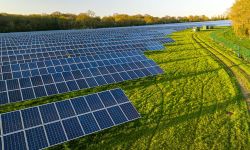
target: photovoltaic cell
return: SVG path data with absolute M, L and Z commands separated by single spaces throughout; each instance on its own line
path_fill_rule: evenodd
M 90 114 L 87 114 L 79 116 L 79 119 L 84 131 L 85 131 L 85 134 L 89 134 L 94 132 L 100 130 L 100 129 L 92 113 L 88 113 Z
M 45 129 L 48 137 L 49 143 L 51 145 L 52 145 L 63 142 L 67 140 L 66 135 L 64 131 L 63 127 L 60 121 L 57 122 L 45 125 Z
M 0 117 L 2 128 L 0 136 L 4 149 L 16 150 L 23 149 L 28 149 L 33 150 L 42 149 L 74 139 L 93 133 L 127 122 L 140 118 L 139 114 L 121 89 L 116 89 L 112 90 L 97 93 L 48 104 L 38 106 L 12 112 L 1 114 Z M 119 96 L 120 99 L 115 98 Z
M 21 113 L 18 111 L 14 112 L 12 112 L 4 114 L 1 115 L 2 127 L 3 133 L 5 134 L 9 133 L 23 129 L 23 127 L 21 119 Z
M 34 150 L 41 149 L 47 147 L 48 147 L 48 143 L 46 138 L 45 131 L 43 127 L 44 126 L 40 126 L 40 127 L 33 128 L 26 130 L 27 144 L 28 142 L 27 148 L 28 146 L 30 150 Z
M 73 139 L 84 135 L 84 133 L 79 121 L 78 121 L 77 117 L 75 117 L 73 118 L 67 119 L 62 121 L 62 123 L 63 125 L 68 138 L 69 139 Z
M 37 107 L 33 107 L 35 108 L 26 109 L 21 111 L 23 121 L 24 127 L 25 128 L 27 128 L 35 126 L 42 124 L 41 117 L 40 119 L 39 111 Z
M 3 137 L 4 141 L 4 149 L 7 150 L 22 150 L 27 149 L 25 141 L 24 133 L 22 130 L 21 132 L 10 134 Z

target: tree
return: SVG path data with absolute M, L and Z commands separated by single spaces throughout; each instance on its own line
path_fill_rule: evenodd
M 93 14 L 85 13 L 80 13 L 76 18 L 76 20 L 78 23 L 80 27 L 87 28 L 97 28 L 99 26 L 101 19 L 98 17 L 93 17 Z
M 102 27 L 114 27 L 116 24 L 115 19 L 111 16 L 107 16 L 109 17 L 104 17 L 101 19 L 101 23 Z
M 89 10 L 89 11 L 77 15 L 68 13 L 62 13 L 57 11 L 50 14 L 44 14 L 22 15 L 18 15 L 2 13 L 0 15 L 0 32 L 10 32 L 23 31 L 46 30 L 53 30 L 72 29 L 79 28 L 77 29 L 86 28 L 96 28 L 105 27 L 126 26 L 134 26 L 152 24 L 173 23 L 178 22 L 199 21 L 203 21 L 209 19 L 208 17 L 204 16 L 177 17 L 166 16 L 161 18 L 148 15 L 139 15 L 141 14 L 136 15 L 118 14 L 114 14 L 113 16 L 109 16 L 101 18 L 96 16 L 94 12 Z
M 235 33 L 241 37 L 250 37 L 250 0 L 236 0 L 236 1 L 232 7 L 231 6 L 230 17 L 233 23 L 233 26 Z

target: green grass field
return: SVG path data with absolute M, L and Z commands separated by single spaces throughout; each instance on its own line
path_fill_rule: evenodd
M 172 37 L 177 43 L 167 45 L 166 51 L 146 52 L 146 56 L 157 62 L 164 70 L 164 74 L 154 77 L 150 77 L 97 88 L 80 91 L 26 102 L 7 105 L 0 108 L 1 113 L 32 106 L 65 99 L 104 90 L 118 87 L 122 88 L 140 113 L 142 118 L 138 120 L 115 127 L 60 145 L 50 148 L 51 149 L 79 149 L 77 150 L 88 149 L 92 150 L 101 149 L 153 149 L 168 149 L 172 150 L 187 149 L 217 149 L 249 149 L 250 145 L 249 126 L 249 119 L 247 107 L 236 79 L 232 73 L 228 70 L 220 62 L 216 61 L 209 51 L 194 40 L 193 35 L 194 33 L 188 30 L 174 33 Z M 204 39 L 209 38 L 211 31 L 207 31 L 198 33 Z M 229 111 L 233 115 L 228 115 Z
M 218 30 L 217 30 L 211 34 L 212 38 L 216 41 L 221 43 L 225 46 L 231 49 L 231 51 L 236 52 L 234 53 L 239 54 L 243 57 L 248 60 L 250 60 L 250 39 L 248 38 L 240 38 L 236 36 L 231 27 L 222 27 Z

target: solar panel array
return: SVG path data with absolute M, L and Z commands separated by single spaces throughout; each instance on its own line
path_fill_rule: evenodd
M 144 56 L 143 51 L 148 50 L 156 50 L 164 48 L 163 44 L 169 42 L 175 42 L 169 38 L 164 38 L 165 33 L 154 28 L 150 29 L 138 28 L 116 28 L 114 29 L 78 30 L 35 32 L 0 34 L 0 48 L 1 52 L 0 63 L 0 105 L 43 97 L 83 89 L 130 80 L 163 73 L 160 67 L 153 61 Z
M 121 89 L 112 89 L 114 90 L 105 91 L 72 99 L 38 106 L 6 113 L 0 115 L 1 134 L 0 141 L 3 149 L 7 150 L 26 149 L 33 150 L 45 148 L 54 145 L 58 144 L 87 135 L 127 122 L 140 118 L 139 114 Z
M 170 38 L 163 37 L 167 34 L 169 34 L 177 30 L 182 30 L 194 26 L 200 26 L 205 23 L 188 23 L 184 24 L 178 24 L 119 28 L 88 30 L 50 31 L 42 32 L 32 32 L 0 34 L 0 105 L 68 92 L 83 89 L 115 83 L 163 73 L 162 69 L 153 61 L 144 56 L 143 51 L 150 50 L 159 50 L 164 49 L 164 43 L 171 43 L 175 41 Z M 0 114 L 0 150 L 42 149 L 81 137 L 102 130 L 127 122 L 140 118 L 139 114 L 121 89 L 120 88 L 53 103 L 38 106 L 21 110 Z M 219 23 L 217 22 L 206 22 L 205 25 L 227 25 L 228 22 Z

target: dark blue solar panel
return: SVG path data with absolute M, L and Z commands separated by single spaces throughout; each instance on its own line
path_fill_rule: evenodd
M 129 71 L 127 72 L 131 79 L 137 79 L 138 77 L 135 73 L 134 71 Z
M 81 89 L 89 88 L 89 87 L 85 79 L 78 79 L 80 80 L 76 80 L 78 87 Z
M 44 86 L 37 86 L 39 87 L 34 87 L 34 92 L 36 97 L 42 97 L 47 95 L 46 91 L 45 90 Z
M 104 78 L 107 83 L 110 84 L 115 83 L 115 82 L 114 78 L 110 75 L 103 75 Z
M 114 97 L 117 102 L 117 103 L 121 103 L 128 102 L 129 101 L 125 94 L 124 93 L 124 92 L 119 89 L 115 89 L 110 91 Z
M 35 108 L 26 109 L 21 111 L 22 116 L 23 120 L 24 127 L 27 128 L 35 126 L 42 124 L 42 123 L 39 112 L 38 107 L 33 107 Z
M 45 90 L 46 88 L 47 95 L 54 95 L 58 93 L 56 86 L 57 85 L 51 84 L 49 85 L 45 85 Z
M 100 130 L 94 117 L 92 113 L 88 113 L 90 114 L 84 114 L 86 115 L 79 116 L 79 119 L 85 133 L 85 134 L 89 134 L 97 131 Z
M 50 75 L 42 75 L 42 79 L 44 84 L 50 84 L 54 82 L 52 76 Z
M 123 104 L 120 106 L 123 111 L 129 120 L 132 120 L 139 117 L 139 115 L 135 108 L 134 107 L 131 103 L 126 103 L 124 104 Z
M 59 93 L 63 93 L 68 92 L 68 88 L 66 83 L 62 82 L 63 83 L 57 83 L 56 86 L 57 88 Z
M 73 139 L 84 135 L 83 131 L 79 122 L 77 118 L 78 117 L 73 117 L 75 118 L 72 118 L 65 120 L 62 121 L 65 131 L 67 135 L 68 139 Z
M 102 76 L 98 76 L 96 77 L 95 78 L 95 79 L 98 85 L 101 85 L 99 86 L 103 85 L 107 84 L 107 83 L 103 77 Z
M 7 80 L 7 84 L 8 90 L 13 90 L 21 88 L 19 86 L 18 80 L 16 79 L 12 80 Z
M 98 86 L 98 85 L 94 78 L 86 78 L 86 81 L 89 86 L 89 87 L 93 87 Z
M 32 88 L 26 88 L 28 89 L 23 89 L 21 90 L 22 94 L 24 100 L 33 99 L 35 98 L 34 92 Z
M 93 113 L 101 129 L 109 128 L 110 127 L 114 125 L 114 122 L 113 124 L 112 120 L 106 110 L 105 109 L 103 110 L 97 111 Z
M 4 149 L 7 150 L 23 150 L 27 149 L 25 141 L 24 132 L 22 132 L 24 131 L 20 132 L 4 136 Z
M 68 100 L 66 101 L 64 101 L 56 103 L 56 106 L 59 114 L 61 118 L 65 118 L 75 115 L 73 108 L 70 101 Z
M 51 122 L 59 119 L 59 116 L 58 116 L 56 108 L 54 104 L 46 104 L 48 105 L 43 105 L 39 107 L 44 124 L 45 123 Z
M 61 122 L 56 122 L 54 123 L 50 123 L 52 124 L 45 125 L 45 128 L 49 142 L 50 145 L 52 145 L 63 142 L 67 140 L 65 133 L 62 126 Z
M 78 87 L 76 82 L 74 81 L 67 81 L 66 83 L 68 87 L 69 90 L 72 91 L 79 90 L 79 87 Z
M 0 98 L 1 96 L 0 103 L 0 104 L 4 104 L 8 103 L 8 97 L 7 92 L 4 92 L 0 93 Z
M 102 102 L 105 106 L 106 107 L 107 107 L 117 104 L 115 100 L 109 91 L 104 91 L 106 92 L 102 92 L 98 94 L 100 98 L 102 101 Z
M 53 103 L 29 108 L 0 115 L 2 123 L 2 132 L 4 139 L 4 146 L 7 149 L 16 149 L 26 147 L 23 149 L 41 149 L 89 134 L 123 123 L 136 119 L 141 117 L 129 101 L 119 104 L 114 95 L 124 96 L 126 97 L 122 90 L 116 89 L 111 91 L 106 91 L 75 98 L 69 100 L 61 101 Z M 25 139 L 23 133 L 25 131 Z
M 89 95 L 85 97 L 86 101 L 87 102 L 89 106 L 92 111 L 99 109 L 104 108 L 104 107 L 100 99 L 97 94 L 92 94 L 94 95 Z
M 31 79 L 33 86 L 36 86 L 43 85 L 43 82 L 41 77 L 39 76 L 34 76 L 36 77 L 31 77 Z
M 114 106 L 116 107 L 112 107 L 107 109 L 108 111 L 108 112 L 113 120 L 115 124 L 120 124 L 124 122 L 128 121 L 124 114 L 120 108 L 119 106 Z
M 17 102 L 22 100 L 21 91 L 19 90 L 15 90 L 13 91 L 9 91 L 8 95 L 9 93 L 9 98 L 10 102 Z
M 80 98 L 75 98 L 71 100 L 73 106 L 77 114 L 82 114 L 90 111 L 90 107 L 89 109 L 88 105 L 85 100 L 84 97 L 78 97 Z
M 48 147 L 48 145 L 46 137 L 44 128 L 41 126 L 42 127 L 33 128 L 25 131 L 27 139 L 27 143 L 28 143 L 29 150 L 36 150 Z
M 128 73 L 125 72 L 121 72 L 120 75 L 121 76 L 123 80 L 130 80 L 131 79 L 128 74 Z
M 123 80 L 119 74 L 117 73 L 113 73 L 115 74 L 111 74 L 115 81 L 118 82 L 122 82 Z
M 61 73 L 55 73 L 57 74 L 52 74 L 53 77 L 55 82 L 60 82 L 64 81 L 63 77 Z
M 6 85 L 5 81 L 0 81 L 0 92 L 6 91 L 7 89 L 6 90 Z
M 12 132 L 17 131 L 23 128 L 22 122 L 21 119 L 21 115 L 19 111 L 15 111 L 17 112 L 12 112 L 4 114 L 1 115 L 2 121 L 2 126 L 3 132 L 4 134 Z
M 72 74 L 73 73 L 67 72 L 63 72 L 62 74 L 66 82 L 67 81 L 75 79 L 74 78 Z

